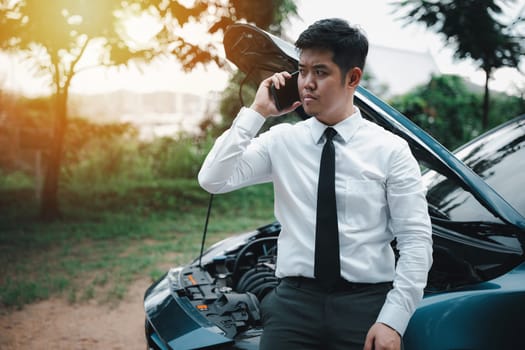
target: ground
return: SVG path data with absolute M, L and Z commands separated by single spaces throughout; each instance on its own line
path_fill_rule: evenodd
M 94 300 L 72 304 L 62 298 L 54 298 L 26 306 L 21 310 L 0 315 L 0 350 L 46 350 L 50 349 L 85 350 L 99 349 L 110 350 L 142 350 L 146 349 L 144 334 L 144 323 L 143 296 L 146 289 L 152 282 L 148 279 L 140 279 L 131 284 L 124 299 L 114 306 L 100 303 Z

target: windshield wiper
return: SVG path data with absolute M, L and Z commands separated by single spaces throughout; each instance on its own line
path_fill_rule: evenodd
M 434 218 L 438 218 L 450 220 L 449 216 L 442 211 L 436 206 L 430 203 L 428 203 L 429 214 Z

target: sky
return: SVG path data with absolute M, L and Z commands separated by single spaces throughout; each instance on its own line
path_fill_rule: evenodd
M 390 1 L 375 0 L 371 1 L 353 0 L 324 0 L 320 1 L 308 0 L 297 0 L 298 8 L 298 18 L 292 18 L 285 27 L 285 35 L 293 42 L 308 25 L 318 19 L 332 17 L 341 17 L 361 27 L 367 35 L 370 43 L 376 45 L 419 52 L 431 52 L 441 73 L 459 74 L 480 85 L 484 85 L 484 74 L 469 61 L 457 61 L 452 58 L 453 52 L 450 48 L 446 48 L 440 36 L 428 30 L 422 25 L 412 24 L 404 27 L 404 21 L 396 19 L 401 15 L 393 13 L 394 7 L 390 5 Z M 204 94 L 210 91 L 220 91 L 225 88 L 229 74 L 227 70 L 211 66 L 206 68 L 200 67 L 189 74 L 183 73 L 177 63 L 165 60 L 152 66 L 140 70 L 136 68 L 97 68 L 84 71 L 75 76 L 72 82 L 71 91 L 75 93 L 96 93 L 122 89 L 147 92 L 163 90 Z M 0 72 L 0 85 L 25 91 L 29 95 L 45 93 L 46 85 L 42 79 L 34 77 L 29 67 L 21 65 L 18 59 L 10 59 L 4 55 L 0 55 L 0 67 L 4 67 L 3 76 Z M 490 83 L 490 88 L 502 91 L 507 91 L 516 85 L 525 88 L 525 76 L 514 69 L 504 68 L 495 72 L 494 76 Z M 525 7 L 525 0 L 519 0 L 511 7 L 515 10 Z M 525 59 L 520 66 L 525 73 Z

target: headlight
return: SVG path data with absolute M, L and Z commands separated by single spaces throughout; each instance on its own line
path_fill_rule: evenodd
M 180 276 L 181 270 L 182 272 L 182 267 L 175 267 L 177 268 L 172 268 L 169 270 L 167 275 L 169 283 L 171 290 L 178 290 L 182 288 L 183 287 L 181 283 Z

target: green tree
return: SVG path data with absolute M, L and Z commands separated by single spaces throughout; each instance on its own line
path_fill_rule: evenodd
M 472 58 L 485 73 L 485 88 L 482 113 L 482 123 L 485 129 L 489 123 L 488 117 L 489 113 L 489 81 L 494 70 L 503 67 L 511 67 L 518 68 L 521 59 L 525 51 L 525 35 L 519 31 L 524 21 L 523 14 L 519 15 L 516 19 L 506 22 L 501 18 L 503 12 L 502 7 L 514 2 L 514 0 L 448 0 L 444 1 L 436 0 L 405 0 L 392 3 L 399 9 L 408 10 L 404 19 L 407 23 L 418 22 L 443 35 L 446 39 L 446 43 L 452 45 L 455 49 L 455 57 L 459 59 Z
M 219 54 L 222 43 L 217 39 L 229 24 L 243 19 L 267 30 L 271 26 L 278 28 L 287 15 L 296 11 L 294 0 L 243 1 L 239 0 L 219 1 L 196 1 L 190 6 L 184 6 L 179 1 L 165 0 L 9 0 L 0 0 L 0 49 L 23 52 L 34 62 L 40 73 L 47 74 L 52 82 L 54 102 L 54 120 L 52 141 L 40 204 L 40 212 L 43 219 L 54 219 L 60 216 L 58 198 L 59 178 L 68 118 L 67 103 L 69 90 L 72 80 L 79 70 L 78 63 L 90 45 L 96 44 L 102 48 L 97 64 L 109 66 L 125 65 L 135 62 L 148 62 L 161 55 L 174 56 L 188 72 L 198 64 L 208 64 L 214 62 L 220 66 L 224 63 Z M 138 18 L 143 14 L 156 19 L 159 25 L 147 44 L 134 41 L 126 27 L 131 18 Z M 181 37 L 179 29 L 192 22 L 198 22 L 205 25 L 210 35 L 204 43 L 191 42 L 194 38 Z
M 394 97 L 390 102 L 394 107 L 407 116 L 449 149 L 455 149 L 488 129 L 481 126 L 481 112 L 478 107 L 483 98 L 482 94 L 473 90 L 461 77 L 453 75 L 443 75 L 439 76 L 433 76 L 429 83 L 416 88 L 406 94 Z M 513 96 L 508 96 L 504 94 L 496 94 L 493 98 L 492 107 L 490 113 L 490 121 L 489 128 L 499 124 L 525 112 L 525 107 L 523 99 Z
M 392 98 L 390 102 L 394 107 L 406 115 L 449 149 L 453 149 L 475 136 L 481 132 L 480 117 L 480 112 L 477 106 L 479 100 L 469 90 L 460 76 L 446 75 L 441 76 L 433 76 L 428 84 L 421 86 L 406 94 Z

